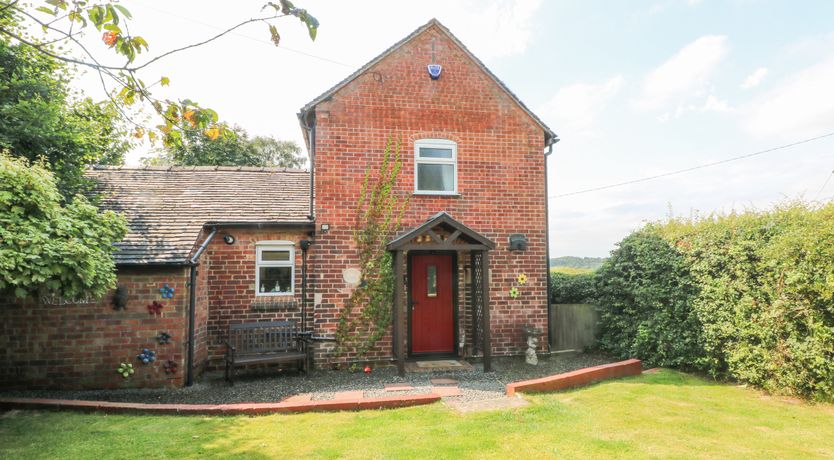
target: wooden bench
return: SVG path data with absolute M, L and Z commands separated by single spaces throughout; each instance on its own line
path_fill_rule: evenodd
M 295 362 L 297 370 L 307 373 L 308 369 L 308 347 L 307 340 L 299 336 L 296 321 L 278 321 L 276 322 L 262 322 L 235 324 L 230 325 L 228 342 L 226 341 L 227 350 L 226 359 L 226 380 L 233 384 L 235 372 L 235 367 L 253 364 Z

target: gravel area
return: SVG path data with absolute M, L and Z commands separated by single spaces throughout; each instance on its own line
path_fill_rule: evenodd
M 431 378 L 448 378 L 457 380 L 462 394 L 453 398 L 461 402 L 493 399 L 503 397 L 506 383 L 546 376 L 617 361 L 605 354 L 586 353 L 569 356 L 564 355 L 540 358 L 538 366 L 527 365 L 522 357 L 503 357 L 493 358 L 493 372 L 484 374 L 481 363 L 475 363 L 472 370 L 409 373 L 404 377 L 399 377 L 394 366 L 374 369 L 371 374 L 329 370 L 316 370 L 305 376 L 290 372 L 250 373 L 240 372 L 233 387 L 224 382 L 220 373 L 207 374 L 191 387 L 176 389 L 130 389 L 69 391 L 37 390 L 0 392 L 0 397 L 29 397 L 63 399 L 119 401 L 126 402 L 215 404 L 249 402 L 275 402 L 296 394 L 311 394 L 313 400 L 330 399 L 336 391 L 363 390 L 365 397 L 376 397 L 431 393 Z M 389 392 L 384 390 L 384 385 L 393 383 L 406 383 L 412 386 L 413 390 Z

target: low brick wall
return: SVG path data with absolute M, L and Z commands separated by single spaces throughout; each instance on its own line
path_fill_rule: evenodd
M 584 385 L 599 381 L 642 374 L 642 364 L 640 360 L 630 359 L 624 361 L 592 367 L 541 378 L 511 383 L 506 386 L 506 392 L 509 397 L 518 392 L 538 392 L 557 391 Z
M 0 389 L 86 389 L 182 386 L 185 371 L 186 327 L 188 288 L 187 268 L 146 267 L 118 270 L 118 283 L 127 289 L 127 307 L 116 311 L 112 304 L 112 292 L 95 303 L 57 304 L 32 300 L 0 299 Z M 145 347 L 156 352 L 157 362 L 143 364 L 136 357 Z M 132 363 L 136 372 L 126 379 L 115 372 L 121 362 Z M 155 300 L 165 305 L 158 314 L 151 315 L 146 306 Z M 174 298 L 161 298 L 160 289 L 166 284 L 175 289 Z M 163 330 L 171 335 L 170 344 L 160 345 L 155 337 Z M 163 366 L 169 359 L 177 364 L 176 373 L 166 373 Z
M 43 399 L 29 398 L 0 398 L 0 409 L 10 409 L 68 410 L 86 412 L 121 413 L 141 413 L 163 415 L 260 415 L 278 413 L 352 411 L 374 409 L 389 409 L 428 404 L 439 401 L 442 396 L 435 394 L 425 394 L 375 398 L 363 398 L 340 400 L 324 400 L 293 402 L 224 404 L 219 405 L 199 404 L 154 404 L 96 401 Z

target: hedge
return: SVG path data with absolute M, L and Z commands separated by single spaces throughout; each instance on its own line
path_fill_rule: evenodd
M 594 273 L 580 274 L 569 274 L 554 272 L 550 272 L 551 279 L 550 294 L 552 303 L 568 304 L 587 303 L 592 303 L 595 296 Z
M 619 356 L 640 358 L 653 364 L 704 371 L 718 378 L 728 378 L 752 384 L 772 392 L 829 401 L 834 400 L 834 203 L 818 206 L 800 203 L 786 203 L 766 212 L 748 212 L 650 224 L 625 238 L 596 275 L 598 303 L 601 310 L 601 346 Z

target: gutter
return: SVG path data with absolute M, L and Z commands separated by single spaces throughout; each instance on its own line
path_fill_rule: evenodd
M 292 228 L 314 228 L 314 223 L 309 221 L 272 222 L 258 222 L 236 221 L 231 221 L 227 222 L 208 222 L 204 225 L 215 228 L 226 227 L 252 227 L 260 229 L 261 228 L 277 227 Z
M 213 226 L 211 231 L 195 253 L 189 260 L 188 264 L 190 268 L 189 299 L 188 324 L 188 341 L 186 371 L 186 386 L 193 386 L 194 372 L 193 368 L 194 358 L 195 334 L 196 310 L 196 292 L 197 270 L 197 261 L 217 233 L 217 228 Z
M 547 160 L 553 151 L 553 147 L 560 139 L 555 136 L 549 139 L 546 146 L 548 150 L 544 153 L 545 191 L 545 203 L 546 235 L 545 239 L 546 245 L 545 255 L 546 277 L 547 331 L 548 354 L 552 351 L 553 342 L 552 331 L 552 313 L 551 290 L 552 287 L 549 260 L 550 256 L 549 225 L 549 192 L 548 175 Z
M 122 263 L 116 262 L 115 265 L 117 268 L 122 267 L 179 267 L 191 265 L 187 261 L 179 260 L 180 261 L 160 262 L 124 262 Z

